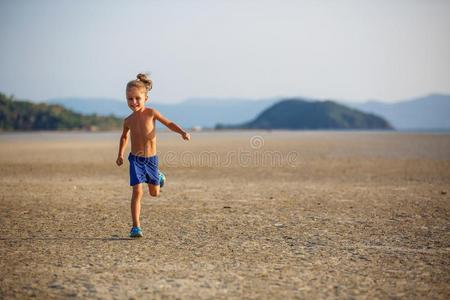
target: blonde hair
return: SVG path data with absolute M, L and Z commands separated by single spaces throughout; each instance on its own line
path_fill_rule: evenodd
M 150 91 L 152 88 L 152 81 L 149 77 L 148 74 L 143 73 L 139 73 L 136 77 L 138 78 L 134 80 L 128 82 L 126 88 L 127 90 L 132 87 L 140 88 L 144 88 L 146 91 L 146 93 Z

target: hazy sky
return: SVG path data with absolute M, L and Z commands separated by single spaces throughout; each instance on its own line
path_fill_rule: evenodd
M 450 93 L 450 0 L 378 0 L 244 1 L 135 1 L 41 1 L 0 0 L 0 91 L 21 98 L 40 100 L 58 97 L 103 97 L 124 99 L 124 85 L 140 71 L 149 71 L 155 84 L 150 96 L 157 102 L 172 102 L 197 97 L 212 97 L 267 98 L 283 96 L 298 96 L 353 100 L 378 99 L 394 101 L 436 92 Z

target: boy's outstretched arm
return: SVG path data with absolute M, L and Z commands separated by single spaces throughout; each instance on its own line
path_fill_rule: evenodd
M 124 121 L 122 134 L 120 138 L 119 149 L 118 156 L 116 162 L 117 165 L 119 166 L 123 164 L 123 159 L 125 148 L 127 144 L 128 140 L 128 136 L 129 128 L 126 124 L 126 121 Z
M 180 134 L 184 140 L 190 140 L 190 134 L 185 131 L 179 126 L 173 122 L 163 116 L 162 116 L 160 112 L 156 110 L 154 110 L 155 118 L 164 125 L 171 130 Z

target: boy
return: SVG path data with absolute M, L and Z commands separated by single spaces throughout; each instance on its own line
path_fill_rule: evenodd
M 156 139 L 155 124 L 156 120 L 160 122 L 173 131 L 179 133 L 184 140 L 190 140 L 190 134 L 184 131 L 183 129 L 160 114 L 157 110 L 145 107 L 145 103 L 148 99 L 147 93 L 152 87 L 152 82 L 147 75 L 141 73 L 137 75 L 137 79 L 129 82 L 126 88 L 126 95 L 129 108 L 134 112 L 124 120 L 122 136 L 121 134 L 118 156 L 116 162 L 119 167 L 123 164 L 124 153 L 128 140 L 128 133 L 130 133 L 131 141 L 131 152 L 128 157 L 130 164 L 130 185 L 133 189 L 131 203 L 131 211 L 133 224 L 130 233 L 130 237 L 142 237 L 143 235 L 140 225 L 140 210 L 141 206 L 140 202 L 143 194 L 143 190 L 142 186 L 145 181 L 148 185 L 150 195 L 155 197 L 159 195 L 160 187 L 164 182 L 164 175 L 158 171 L 158 158 L 156 155 Z

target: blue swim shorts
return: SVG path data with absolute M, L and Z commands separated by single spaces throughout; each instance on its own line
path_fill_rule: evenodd
M 137 184 L 145 182 L 145 183 L 149 183 L 153 185 L 159 185 L 158 157 L 156 155 L 148 157 L 137 156 L 130 153 L 128 157 L 130 165 L 130 186 L 133 186 Z

